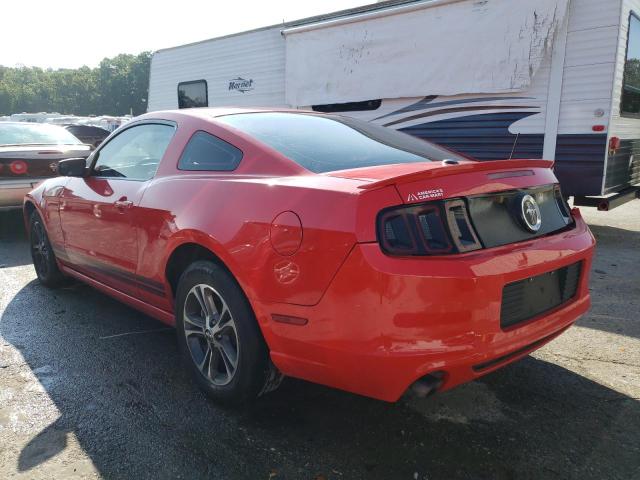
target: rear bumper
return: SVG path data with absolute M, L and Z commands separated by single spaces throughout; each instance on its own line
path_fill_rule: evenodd
M 396 401 L 413 382 L 430 373 L 440 371 L 445 373 L 444 390 L 474 379 L 522 357 L 560 334 L 588 310 L 590 303 L 588 280 L 595 240 L 576 209 L 576 227 L 549 237 L 451 257 L 413 258 L 392 258 L 384 255 L 376 243 L 356 245 L 318 304 L 312 307 L 283 304 L 262 304 L 256 309 L 274 362 L 285 374 L 388 401 Z M 555 270 L 580 261 L 584 262 L 576 295 L 568 302 L 537 317 L 504 330 L 500 326 L 502 290 L 505 284 Z M 309 322 L 303 326 L 279 323 L 271 320 L 272 313 L 307 318 Z
M 22 208 L 24 196 L 36 186 L 42 179 L 30 179 L 6 180 L 0 180 L 0 209 L 5 210 Z

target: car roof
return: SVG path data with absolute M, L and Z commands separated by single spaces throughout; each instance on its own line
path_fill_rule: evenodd
M 166 110 L 149 112 L 133 119 L 135 120 L 161 118 L 168 114 L 174 116 L 184 116 L 209 120 L 228 115 L 250 113 L 279 112 L 282 113 L 310 113 L 315 114 L 319 113 L 310 110 L 306 110 L 287 108 L 243 107 L 204 107 L 200 108 L 191 108 L 172 110 Z
M 52 126 L 62 128 L 60 125 L 53 124 L 49 123 L 35 122 L 22 122 L 12 121 L 6 122 L 2 121 L 4 122 L 0 122 L 0 126 L 6 125 L 19 126 Z

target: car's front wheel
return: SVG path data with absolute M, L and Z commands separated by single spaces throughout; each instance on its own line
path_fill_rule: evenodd
M 267 348 L 250 305 L 234 278 L 224 269 L 215 263 L 207 261 L 194 262 L 182 275 L 178 285 L 176 300 L 176 323 L 179 348 L 182 355 L 198 384 L 210 397 L 217 401 L 229 404 L 239 404 L 244 403 L 277 386 L 281 378 L 271 363 Z
M 55 256 L 43 223 L 42 219 L 38 213 L 34 211 L 29 219 L 30 230 L 29 234 L 31 255 L 36 273 L 39 280 L 43 285 L 52 288 L 58 287 L 66 283 L 67 277 L 59 270 Z

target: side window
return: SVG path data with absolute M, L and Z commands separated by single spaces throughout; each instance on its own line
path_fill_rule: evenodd
M 197 81 L 183 82 L 178 84 L 178 105 L 180 109 L 187 108 L 204 107 L 208 107 L 208 93 L 207 82 L 204 80 L 199 80 Z
M 182 170 L 203 171 L 228 171 L 235 170 L 239 164 L 243 156 L 242 151 L 230 144 L 214 136 L 202 131 L 197 131 L 191 138 L 187 144 L 180 158 L 178 165 L 178 169 Z
M 126 129 L 106 144 L 98 153 L 98 158 L 94 167 L 93 175 L 101 177 L 115 177 L 136 180 L 149 180 L 154 176 L 161 159 L 175 131 L 173 126 L 162 124 L 143 124 Z
M 629 22 L 628 39 L 626 58 L 623 81 L 621 104 L 621 115 L 640 116 L 640 19 L 631 13 Z

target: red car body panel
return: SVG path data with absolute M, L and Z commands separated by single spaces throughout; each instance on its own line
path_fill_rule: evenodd
M 360 244 L 353 250 L 320 303 L 313 307 L 292 306 L 283 304 L 269 305 L 264 314 L 263 331 L 268 339 L 273 360 L 285 374 L 394 402 L 412 382 L 433 371 L 445 371 L 447 375 L 443 391 L 505 365 L 507 361 L 478 373 L 472 367 L 501 357 L 562 331 L 589 308 L 588 273 L 593 239 L 576 210 L 577 228 L 555 237 L 460 255 L 456 258 L 406 259 L 400 262 L 383 254 L 376 243 Z M 584 259 L 582 280 L 575 300 L 555 310 L 505 331 L 499 325 L 502 287 L 507 283 L 549 271 Z M 308 325 L 301 327 L 268 321 L 269 312 L 310 319 Z M 526 355 L 527 351 L 509 361 Z
M 441 191 L 444 198 L 502 191 L 557 183 L 549 162 L 517 160 L 444 166 L 438 162 L 363 168 L 322 174 L 312 174 L 269 147 L 232 128 L 215 121 L 210 109 L 185 112 L 158 112 L 140 117 L 173 121 L 178 127 L 152 181 L 135 182 L 114 178 L 54 178 L 43 183 L 26 197 L 26 202 L 41 212 L 62 269 L 112 296 L 168 324 L 173 324 L 174 293 L 167 277 L 167 266 L 177 249 L 194 244 L 213 252 L 236 278 L 254 310 L 274 363 L 284 374 L 393 402 L 416 380 L 434 371 L 446 372 L 442 389 L 451 388 L 520 358 L 566 329 L 589 308 L 588 278 L 595 241 L 576 209 L 572 210 L 575 226 L 559 233 L 523 242 L 461 254 L 436 257 L 391 257 L 383 253 L 376 239 L 376 217 L 383 208 L 426 201 L 423 192 Z M 503 285 L 560 268 L 582 260 L 582 274 L 577 296 L 561 307 L 504 331 L 499 323 Z M 243 159 L 234 172 L 194 172 L 177 170 L 177 161 L 191 136 L 202 129 L 242 149 Z M 274 321 L 274 314 L 306 319 L 302 326 Z M 495 361 L 484 369 L 476 366 Z

